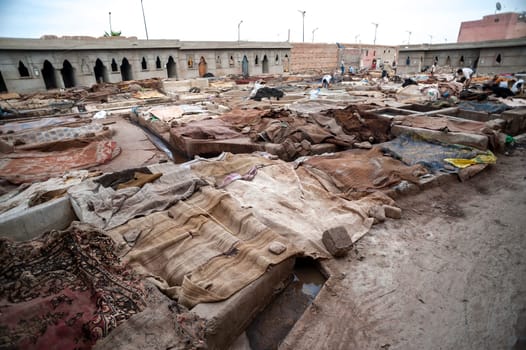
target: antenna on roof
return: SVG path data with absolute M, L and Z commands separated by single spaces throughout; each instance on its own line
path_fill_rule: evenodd
M 499 12 L 502 8 L 502 7 L 500 2 L 497 2 L 496 5 L 496 9 L 495 14 L 498 10 Z

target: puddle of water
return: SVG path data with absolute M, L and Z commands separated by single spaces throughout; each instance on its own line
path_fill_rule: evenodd
M 297 260 L 293 273 L 286 288 L 279 294 L 275 298 L 254 320 L 249 326 L 246 331 L 250 344 L 252 350 L 266 350 L 277 349 L 279 343 L 283 340 L 306 309 L 313 301 L 325 282 L 325 278 L 320 272 L 316 263 L 311 259 L 302 258 Z

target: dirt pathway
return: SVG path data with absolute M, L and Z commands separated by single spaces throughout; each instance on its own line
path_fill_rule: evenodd
M 415 195 L 397 200 L 403 211 L 402 220 L 391 220 L 375 226 L 357 245 L 352 255 L 345 259 L 329 262 L 331 269 L 339 271 L 324 287 L 318 297 L 282 343 L 281 349 L 511 349 L 524 349 L 516 343 L 518 338 L 526 339 L 526 212 L 526 150 L 516 150 L 511 157 L 500 156 L 498 164 L 466 182 L 430 189 Z

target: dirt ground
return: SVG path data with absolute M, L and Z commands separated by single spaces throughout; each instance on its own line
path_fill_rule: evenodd
M 336 271 L 316 299 L 281 344 L 281 349 L 526 349 L 526 194 L 526 150 L 515 150 L 511 156 L 500 156 L 496 166 L 492 166 L 468 181 L 434 188 L 396 200 L 403 211 L 402 219 L 388 221 L 374 226 L 370 233 L 360 240 L 350 256 L 327 263 L 332 271 Z

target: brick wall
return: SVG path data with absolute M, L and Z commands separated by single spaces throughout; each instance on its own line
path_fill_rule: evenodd
M 291 71 L 295 73 L 310 72 L 315 72 L 319 73 L 332 72 L 339 68 L 338 53 L 338 46 L 334 43 L 330 44 L 318 43 L 293 43 L 291 51 L 291 58 L 290 65 Z
M 347 72 L 348 67 L 352 65 L 356 68 L 371 68 L 372 61 L 376 59 L 378 65 L 382 62 L 391 62 L 396 60 L 398 51 L 396 47 L 392 46 L 379 46 L 356 44 L 342 44 L 341 49 L 334 43 L 293 43 L 291 51 L 291 72 L 296 73 L 306 73 L 310 72 L 323 73 L 330 73 L 340 70 L 341 59 L 343 59 Z

